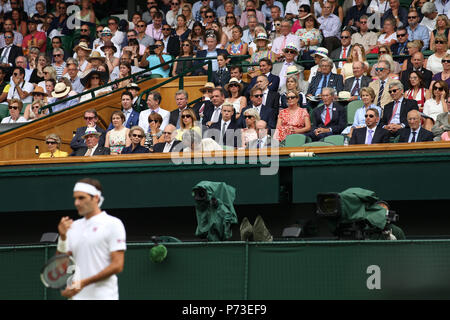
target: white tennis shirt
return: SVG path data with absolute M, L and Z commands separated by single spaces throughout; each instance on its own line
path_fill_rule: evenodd
M 104 269 L 111 263 L 110 254 L 115 251 L 126 250 L 126 234 L 124 226 L 120 219 L 109 215 L 104 210 L 99 214 L 94 216 L 89 219 L 84 218 L 74 221 L 67 234 L 67 238 L 68 252 L 70 250 L 80 273 L 79 279 L 84 279 L 97 274 Z M 117 300 L 119 297 L 117 276 L 113 275 L 108 278 L 85 287 L 85 288 L 72 298 L 75 300 Z

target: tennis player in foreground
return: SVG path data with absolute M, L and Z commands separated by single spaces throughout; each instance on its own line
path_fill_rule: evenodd
M 117 274 L 123 270 L 124 264 L 124 255 L 126 248 L 126 234 L 124 226 L 120 219 L 109 215 L 100 209 L 103 200 L 101 183 L 95 179 L 85 178 L 76 183 L 73 191 L 74 203 L 79 214 L 82 218 L 74 221 L 68 217 L 63 217 L 58 225 L 59 237 L 57 248 L 57 253 L 65 253 L 71 255 L 75 259 L 78 274 L 74 281 L 61 292 L 64 297 L 76 300 L 117 300 L 119 295 Z

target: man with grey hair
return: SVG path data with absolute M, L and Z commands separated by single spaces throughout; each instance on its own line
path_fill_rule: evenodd
M 412 110 L 418 110 L 418 106 L 417 101 L 410 99 L 404 98 L 404 88 L 401 82 L 397 80 L 393 80 L 388 86 L 388 91 L 393 101 L 385 105 L 384 109 L 383 116 L 380 122 L 380 125 L 391 133 L 392 136 L 396 136 L 399 130 L 409 126 L 407 118 L 408 112 Z
M 333 62 L 330 58 L 326 57 L 321 60 L 319 65 L 319 69 L 316 75 L 312 79 L 307 91 L 306 97 L 314 100 L 313 98 L 319 96 L 323 88 L 327 87 L 332 88 L 338 93 L 343 90 L 344 85 L 343 82 L 343 77 L 339 74 L 335 74 L 331 72 L 333 66 Z M 317 102 L 313 105 L 316 106 Z M 311 101 L 312 104 L 315 101 Z
M 283 50 L 287 45 L 292 43 L 297 48 L 301 48 L 300 41 L 300 37 L 291 33 L 292 21 L 287 19 L 283 19 L 281 23 L 281 35 L 277 37 L 273 40 L 273 44 L 271 49 L 276 56 L 277 60 L 281 60 L 284 58 L 284 54 Z
M 375 91 L 375 95 L 374 104 L 378 106 L 383 109 L 386 104 L 391 103 L 392 99 L 387 90 L 389 84 L 394 80 L 389 77 L 390 71 L 390 65 L 388 61 L 382 60 L 381 59 L 375 69 L 378 79 L 370 83 L 369 86 Z
M 64 50 L 61 48 L 55 48 L 53 51 L 53 61 L 52 65 L 56 71 L 57 76 L 57 80 L 58 80 L 62 77 L 63 73 L 64 70 L 66 66 L 66 62 L 64 60 Z
M 313 112 L 313 122 L 311 131 L 306 134 L 314 141 L 317 141 L 331 135 L 339 135 L 343 131 L 347 124 L 347 119 L 346 110 L 339 103 L 335 102 L 336 92 L 334 88 L 326 87 L 322 88 L 321 96 L 323 105 L 314 109 Z
M 72 58 L 68 58 L 66 64 L 67 69 L 67 73 L 62 77 L 64 77 L 70 80 L 72 86 L 72 90 L 73 90 L 78 93 L 80 93 L 84 91 L 84 87 L 81 83 L 81 80 L 78 75 L 78 62 L 76 59 Z
M 179 90 L 175 93 L 175 97 L 176 103 L 178 108 L 174 110 L 170 113 L 169 122 L 169 123 L 173 125 L 178 129 L 180 128 L 180 123 L 181 111 L 182 111 L 189 107 L 187 106 L 188 102 L 188 93 L 184 90 Z M 200 115 L 196 114 L 197 119 L 197 121 L 199 116 Z
M 369 86 L 369 85 L 372 80 L 370 77 L 363 75 L 366 70 L 366 65 L 361 61 L 354 61 L 352 65 L 353 71 L 354 76 L 349 78 L 345 80 L 344 87 L 344 91 L 347 91 L 351 93 L 350 101 L 356 100 L 360 98 L 359 95 L 361 88 Z
M 422 13 L 424 16 L 421 21 L 420 25 L 426 26 L 430 32 L 434 31 L 436 27 L 436 22 L 438 14 L 438 11 L 434 2 L 426 2 L 422 7 Z
M 420 142 L 433 141 L 433 133 L 421 127 L 421 113 L 417 110 L 412 110 L 408 112 L 407 117 L 409 128 L 404 128 L 399 131 L 399 142 L 405 142 L 409 143 Z
M 33 71 L 27 68 L 28 62 L 27 58 L 24 56 L 17 56 L 15 60 L 15 66 L 20 67 L 22 67 L 25 71 L 25 80 L 28 81 L 30 80 L 31 75 Z M 11 77 L 10 84 L 12 80 L 12 75 Z

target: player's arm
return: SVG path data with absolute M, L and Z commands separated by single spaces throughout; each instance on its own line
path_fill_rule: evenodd
M 67 233 L 73 222 L 73 220 L 66 216 L 61 219 L 59 224 L 58 225 L 58 230 L 59 234 L 58 245 L 57 249 L 56 254 L 67 254 L 71 255 L 71 253 L 67 251 L 67 246 L 66 242 L 67 238 Z
M 70 298 L 81 291 L 85 287 L 89 285 L 105 279 L 115 274 L 122 272 L 124 265 L 124 251 L 115 251 L 110 253 L 111 263 L 104 269 L 97 274 L 88 278 L 83 279 L 79 281 L 73 283 L 71 287 L 66 289 L 61 292 L 61 295 L 67 298 Z

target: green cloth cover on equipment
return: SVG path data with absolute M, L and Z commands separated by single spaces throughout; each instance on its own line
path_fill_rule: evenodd
M 195 235 L 201 237 L 205 237 L 210 241 L 223 241 L 232 238 L 231 224 L 238 224 L 237 216 L 233 205 L 236 194 L 235 188 L 222 182 L 202 181 L 192 188 L 194 190 L 200 188 L 206 189 L 207 197 L 205 201 L 196 201 L 195 208 L 196 206 L 197 226 Z
M 341 222 L 347 223 L 348 222 L 352 222 L 360 220 L 367 220 L 371 225 L 380 229 L 384 229 L 386 222 L 386 209 L 383 208 L 375 203 L 379 200 L 374 191 L 367 190 L 360 188 L 349 188 L 339 194 L 341 199 L 341 205 L 342 213 Z

